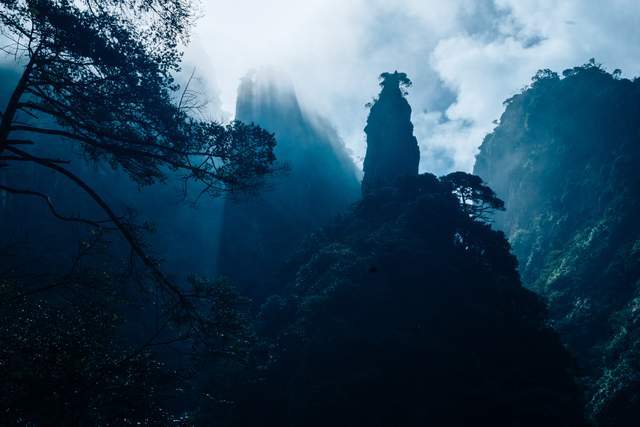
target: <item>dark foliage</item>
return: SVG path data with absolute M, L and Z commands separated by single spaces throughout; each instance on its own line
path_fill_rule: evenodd
M 174 82 L 181 55 L 178 45 L 187 40 L 193 6 L 189 0 L 0 0 L 0 32 L 11 44 L 1 50 L 16 59 L 17 78 L 3 80 L 0 132 L 0 314 L 3 322 L 0 331 L 0 418 L 2 425 L 164 425 L 190 405 L 178 401 L 195 365 L 193 355 L 212 363 L 224 358 L 241 358 L 248 334 L 237 296 L 226 284 L 196 279 L 187 282 L 166 274 L 144 239 L 154 226 L 136 220 L 134 210 L 122 207 L 143 186 L 180 180 L 184 187 L 193 182 L 200 193 L 217 194 L 256 189 L 264 175 L 274 171 L 274 136 L 258 127 L 237 122 L 225 125 L 194 119 L 192 94 Z M 160 200 L 146 201 L 144 209 L 165 217 L 176 213 L 157 212 Z M 109 241 L 113 231 L 125 239 L 126 245 Z M 150 275 L 139 272 L 139 260 Z M 188 275 L 181 266 L 179 278 Z M 44 212 L 45 219 L 34 218 Z
M 528 89 L 508 100 L 499 125 L 483 142 L 475 170 L 506 202 L 508 209 L 504 214 L 498 214 L 496 224 L 505 231 L 521 263 L 521 273 L 526 286 L 548 298 L 553 323 L 565 342 L 576 354 L 589 390 L 589 409 L 602 426 L 634 426 L 640 409 L 640 368 L 638 364 L 640 312 L 638 305 L 640 301 L 640 182 L 636 166 L 640 160 L 640 80 L 620 79 L 619 72 L 609 73 L 592 60 L 587 64 L 564 71 L 561 76 L 549 70 L 539 71 Z
M 545 308 L 535 295 L 520 286 L 515 259 L 509 252 L 509 245 L 502 234 L 468 216 L 448 184 L 429 174 L 406 178 L 368 193 L 351 213 L 313 237 L 289 264 L 289 293 L 271 297 L 261 308 L 261 331 L 266 337 L 265 371 L 259 369 L 255 375 L 266 379 L 236 395 L 235 425 L 285 425 L 300 426 L 353 425 L 413 425 L 572 426 L 583 425 L 580 391 L 573 380 L 571 359 L 545 321 Z
M 13 150 L 7 140 L 12 135 L 52 134 L 79 143 L 95 159 L 103 158 L 125 169 L 133 179 L 142 184 L 148 184 L 164 178 L 162 167 L 183 170 L 186 178 L 205 182 L 209 190 L 220 191 L 249 184 L 258 176 L 267 172 L 272 161 L 273 139 L 265 131 L 237 123 L 227 127 L 212 123 L 200 122 L 190 117 L 179 102 L 174 102 L 172 94 L 178 90 L 171 73 L 178 70 L 180 53 L 177 49 L 177 37 L 186 36 L 189 24 L 189 3 L 175 0 L 75 2 L 63 0 L 2 1 L 1 17 L 5 30 L 16 37 L 17 51 L 24 51 L 27 63 L 2 120 L 2 149 Z M 61 127 L 53 129 L 23 126 L 14 123 L 16 113 L 52 116 Z M 196 155 L 199 162 L 191 162 Z
M 189 412 L 197 408 L 202 394 L 197 373 L 204 366 L 241 361 L 246 358 L 252 333 L 244 313 L 246 304 L 227 283 L 191 278 L 189 288 L 183 287 L 185 295 L 194 300 L 194 311 L 165 300 L 157 290 L 136 278 L 137 274 L 129 268 L 121 272 L 118 258 L 111 261 L 109 245 L 100 235 L 91 240 L 82 241 L 72 267 L 64 275 L 56 274 L 50 266 L 43 271 L 14 270 L 10 249 L 4 248 L 0 252 L 0 343 L 0 405 L 5 409 L 0 415 L 1 425 L 171 425 L 177 419 L 190 419 Z M 209 391 L 221 388 L 217 384 Z
M 226 126 L 194 119 L 183 105 L 172 76 L 179 68 L 180 52 L 177 44 L 187 37 L 191 19 L 191 3 L 183 0 L 109 0 L 105 1 L 37 0 L 5 0 L 0 3 L 0 19 L 4 36 L 14 43 L 10 52 L 21 57 L 24 67 L 3 113 L 0 125 L 0 161 L 3 165 L 18 168 L 30 163 L 67 177 L 69 186 L 77 186 L 91 197 L 131 246 L 134 252 L 165 288 L 182 300 L 179 288 L 168 280 L 145 250 L 134 227 L 123 220 L 100 194 L 66 166 L 69 159 L 48 158 L 37 137 L 44 135 L 55 137 L 56 143 L 78 144 L 91 160 L 106 162 L 127 172 L 140 186 L 166 180 L 168 170 L 180 172 L 185 183 L 196 181 L 202 185 L 202 191 L 214 194 L 255 187 L 261 177 L 273 169 L 275 140 L 272 135 L 257 127 L 236 122 Z M 14 194 L 28 194 L 34 190 L 9 182 L 1 190 Z M 30 194 L 46 199 L 47 194 Z
M 463 211 L 468 215 L 474 219 L 486 222 L 490 221 L 490 215 L 497 210 L 504 210 L 504 202 L 496 196 L 493 190 L 483 183 L 481 177 L 463 172 L 453 172 L 441 178 L 441 181 L 452 185 L 452 191 L 460 200 Z
M 134 425 L 138 423 L 146 425 L 161 425 L 169 423 L 171 413 L 161 404 L 162 394 L 175 393 L 178 376 L 156 359 L 148 347 L 138 348 L 124 344 L 118 336 L 118 329 L 123 327 L 124 318 L 120 312 L 114 309 L 115 299 L 108 290 L 104 275 L 86 275 L 56 285 L 83 290 L 71 298 L 52 299 L 26 292 L 22 283 L 0 280 L 0 343 L 0 403 L 4 409 L 0 414 L 1 425 Z

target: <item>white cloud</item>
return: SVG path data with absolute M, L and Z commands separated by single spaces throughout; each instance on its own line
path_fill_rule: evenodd
M 594 57 L 611 69 L 620 67 L 626 75 L 640 75 L 640 4 L 635 0 L 565 0 L 561 2 L 548 0 L 400 0 L 393 2 L 378 0 L 272 0 L 268 1 L 254 0 L 207 0 L 195 36 L 195 45 L 188 51 L 187 60 L 198 63 L 199 69 L 219 91 L 221 108 L 232 113 L 238 81 L 250 68 L 269 65 L 285 70 L 296 86 L 305 104 L 331 119 L 357 159 L 361 160 L 365 147 L 363 129 L 367 113 L 363 105 L 378 93 L 377 77 L 381 72 L 396 69 L 407 72 L 414 82 L 409 99 L 414 111 L 413 119 L 423 156 L 421 168 L 442 173 L 452 169 L 471 169 L 478 145 L 502 111 L 502 101 L 526 85 L 538 68 L 550 68 L 560 71 Z
M 499 33 L 494 40 L 488 41 L 469 35 L 446 38 L 440 41 L 432 54 L 432 64 L 445 83 L 458 94 L 457 100 L 446 112 L 448 118 L 456 122 L 470 123 L 471 130 L 464 139 L 454 131 L 452 137 L 457 168 L 471 169 L 475 153 L 484 134 L 491 130 L 493 120 L 499 117 L 503 109 L 502 101 L 515 93 L 524 86 L 538 69 L 549 68 L 559 71 L 585 62 L 592 56 L 611 69 L 621 67 L 629 77 L 640 74 L 640 6 L 636 1 L 591 2 L 584 1 L 498 0 L 496 5 L 508 14 L 500 19 Z M 438 140 L 438 128 L 433 144 L 448 143 Z

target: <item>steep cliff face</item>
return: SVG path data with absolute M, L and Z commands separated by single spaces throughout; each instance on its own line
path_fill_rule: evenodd
M 282 295 L 270 297 L 262 307 L 260 333 L 266 338 L 264 362 L 247 392 L 235 396 L 234 425 L 349 426 L 548 426 L 567 427 L 583 425 L 581 394 L 572 377 L 572 361 L 553 331 L 545 325 L 545 308 L 537 296 L 520 285 L 515 262 L 503 234 L 469 217 L 448 182 L 427 174 L 401 180 L 369 191 L 354 210 L 309 239 L 289 262 Z
M 364 176 L 362 184 L 363 193 L 390 182 L 401 176 L 417 176 L 420 156 L 417 140 L 413 134 L 413 125 L 411 121 L 411 108 L 405 97 L 405 88 L 411 86 L 411 82 L 404 73 L 396 73 L 382 73 L 381 80 L 382 91 L 371 107 L 365 130 L 367 138 L 367 149 L 364 164 Z
M 548 70 L 539 72 L 528 89 L 508 100 L 499 125 L 484 141 L 474 170 L 505 200 L 506 212 L 498 215 L 497 224 L 507 235 L 519 260 L 523 283 L 548 299 L 553 322 L 566 344 L 576 354 L 589 388 L 590 410 L 603 426 L 636 426 L 640 402 L 640 232 L 640 176 L 637 169 L 640 159 L 640 80 L 619 79 L 618 72 L 609 74 L 592 62 L 564 72 L 562 77 Z
M 253 122 L 274 133 L 277 140 L 276 155 L 278 160 L 286 164 L 288 171 L 269 180 L 266 189 L 250 198 L 230 201 L 225 205 L 222 223 L 222 235 L 218 260 L 218 271 L 237 281 L 254 296 L 267 292 L 267 284 L 272 280 L 277 269 L 306 235 L 326 223 L 356 200 L 359 186 L 357 172 L 338 135 L 325 121 L 304 111 L 299 104 L 293 87 L 273 72 L 261 71 L 247 76 L 241 83 L 238 94 L 236 119 L 249 123 Z

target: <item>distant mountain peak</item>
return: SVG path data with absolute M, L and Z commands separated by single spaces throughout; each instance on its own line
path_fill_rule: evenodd
M 241 80 L 238 90 L 238 94 L 236 106 L 236 119 L 245 122 L 253 122 L 267 119 L 274 114 L 279 114 L 279 118 L 286 117 L 293 121 L 299 121 L 303 120 L 301 109 L 294 86 L 287 74 L 270 67 L 265 67 L 249 71 Z

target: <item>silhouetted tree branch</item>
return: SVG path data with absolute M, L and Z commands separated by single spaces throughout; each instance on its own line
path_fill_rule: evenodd
M 186 303 L 185 299 L 180 289 L 165 277 L 158 267 L 157 262 L 147 255 L 144 249 L 130 227 L 119 218 L 105 200 L 92 188 L 80 178 L 68 170 L 59 165 L 43 159 L 37 158 L 23 151 L 13 147 L 7 147 L 7 150 L 12 152 L 21 157 L 32 161 L 40 165 L 57 172 L 65 176 L 80 188 L 93 199 L 96 204 L 106 213 L 110 220 L 117 228 L 136 254 L 153 274 L 156 279 L 170 291 L 176 295 L 181 302 Z
M 485 222 L 491 222 L 490 214 L 498 210 L 504 210 L 504 202 L 498 198 L 492 189 L 483 183 L 482 179 L 478 176 L 463 172 L 454 172 L 441 178 L 441 180 L 451 186 L 451 190 L 459 199 L 463 212 L 470 216 L 471 218 Z
M 16 166 L 25 162 L 32 162 L 63 175 L 80 188 L 104 211 L 137 255 L 160 283 L 187 306 L 179 287 L 169 281 L 161 272 L 156 261 L 148 255 L 131 225 L 123 222 L 104 199 L 83 179 L 60 164 L 69 161 L 39 155 L 40 146 L 38 136 L 54 137 L 61 144 L 72 142 L 79 145 L 91 160 L 107 162 L 122 169 L 138 184 L 147 185 L 166 180 L 170 171 L 181 174 L 184 183 L 197 182 L 211 195 L 254 189 L 262 183 L 261 177 L 275 171 L 274 136 L 259 127 L 236 122 L 226 125 L 200 120 L 189 115 L 190 110 L 198 109 L 198 93 L 190 87 L 195 69 L 181 93 L 173 75 L 180 69 L 181 52 L 178 43 L 186 42 L 193 19 L 191 0 L 0 0 L 0 30 L 5 38 L 14 44 L 13 55 L 23 66 L 21 75 L 2 114 L 0 124 L 0 160 L 3 166 Z M 56 217 L 66 218 L 55 211 L 46 195 L 24 188 L 7 185 L 5 191 L 44 198 Z M 16 145 L 30 144 L 29 151 L 19 150 Z
M 94 221 L 79 217 L 70 217 L 59 213 L 56 209 L 50 197 L 43 193 L 31 190 L 19 189 L 0 184 L 0 190 L 13 194 L 34 196 L 44 200 L 53 216 L 60 220 L 68 222 L 78 222 L 98 228 L 104 228 L 105 221 Z M 39 159 L 43 161 L 47 159 Z

